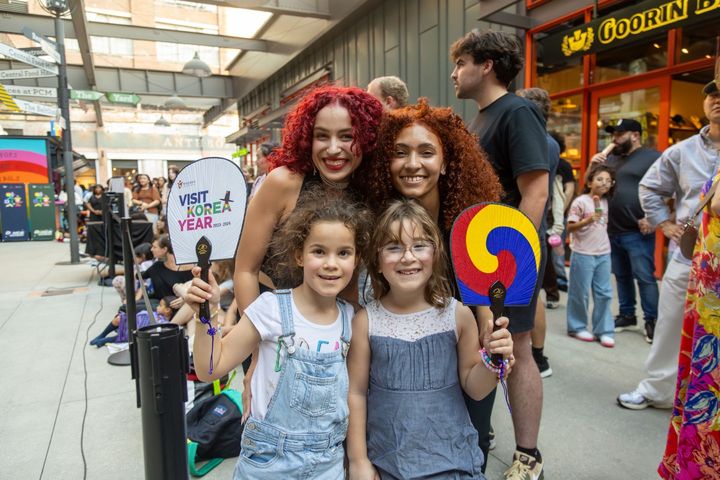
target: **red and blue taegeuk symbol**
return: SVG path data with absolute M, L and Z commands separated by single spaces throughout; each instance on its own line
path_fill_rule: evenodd
M 488 288 L 496 281 L 501 281 L 507 289 L 505 305 L 529 305 L 537 281 L 540 259 L 540 244 L 537 232 L 530 219 L 517 209 L 504 205 L 492 203 L 472 205 L 460 214 L 453 225 L 450 241 L 450 247 L 457 283 L 463 303 L 467 305 L 489 305 Z

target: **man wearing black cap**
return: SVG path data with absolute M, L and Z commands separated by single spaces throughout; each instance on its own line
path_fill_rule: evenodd
M 634 119 L 621 119 L 614 125 L 608 125 L 604 130 L 612 135 L 614 147 L 608 157 L 603 151 L 595 155 L 590 162 L 605 162 L 616 170 L 615 194 L 609 199 L 608 226 L 608 233 L 611 243 L 612 270 L 615 275 L 619 302 L 619 313 L 615 319 L 615 331 L 619 332 L 637 326 L 635 284 L 637 280 L 645 326 L 645 339 L 651 343 L 657 316 L 658 288 L 654 273 L 655 268 L 654 259 L 655 237 L 641 207 L 638 192 L 638 186 L 640 181 L 650 167 L 660 155 L 659 151 L 642 146 L 642 125 Z
M 677 242 L 682 234 L 682 224 L 690 218 L 698 204 L 702 187 L 720 169 L 720 95 L 717 82 L 710 82 L 703 89 L 704 96 L 703 109 L 709 124 L 702 128 L 699 133 L 669 147 L 651 167 L 640 182 L 639 191 L 641 205 L 651 225 L 659 227 L 666 237 Z M 681 255 L 680 249 L 676 249 L 669 261 L 662 280 L 654 340 L 645 364 L 648 376 L 640 382 L 635 390 L 619 395 L 617 401 L 623 407 L 635 410 L 651 407 L 660 408 L 670 408 L 673 402 L 678 372 L 678 360 L 685 302 L 691 261 Z M 675 198 L 675 218 L 673 219 L 666 201 L 671 198 Z

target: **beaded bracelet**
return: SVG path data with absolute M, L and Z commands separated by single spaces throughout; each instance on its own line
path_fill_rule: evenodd
M 506 380 L 506 375 L 509 364 L 509 360 L 503 358 L 498 366 L 493 362 L 492 357 L 485 348 L 481 348 L 479 351 L 483 363 L 486 368 L 497 375 L 500 382 L 503 388 L 505 399 L 509 412 L 513 413 L 510 405 Z
M 215 335 L 220 332 L 221 326 L 213 327 L 211 321 L 212 319 L 217 317 L 220 309 L 218 306 L 214 313 L 211 313 L 210 318 L 206 318 L 195 314 L 193 316 L 197 322 L 208 325 L 207 334 L 211 336 L 211 346 L 210 359 L 209 374 L 212 374 L 213 370 L 214 339 Z

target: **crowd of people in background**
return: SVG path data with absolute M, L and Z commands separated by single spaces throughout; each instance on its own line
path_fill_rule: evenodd
M 563 157 L 564 138 L 547 130 L 551 97 L 536 87 L 514 93 L 507 90 L 523 66 L 521 42 L 511 34 L 473 30 L 451 45 L 452 81 L 457 98 L 475 102 L 478 113 L 468 125 L 449 108 L 434 107 L 424 98 L 413 104 L 404 81 L 395 76 L 375 78 L 366 89 L 325 85 L 308 92 L 287 115 L 280 144 L 262 143 L 257 152 L 257 171 L 235 259 L 214 264 L 208 283 L 199 279 L 199 267 L 177 265 L 164 227 L 168 192 L 179 171 L 171 165 L 166 179 L 140 174 L 124 188 L 126 208 L 152 222 L 156 237 L 151 246 L 137 246 L 137 301 L 145 290 L 152 301 L 138 315 L 138 323 L 170 321 L 189 328 L 198 378 L 209 382 L 241 367 L 244 371 L 243 399 L 245 430 L 234 478 L 293 478 L 300 470 L 308 479 L 483 478 L 495 433 L 490 421 L 499 379 L 506 380 L 513 427 L 515 448 L 505 480 L 539 480 L 546 463 L 537 444 L 544 398 L 542 379 L 553 374 L 545 347 L 545 309 L 558 309 L 562 292 L 567 292 L 566 324 L 569 337 L 613 349 L 620 340 L 616 333 L 638 328 L 636 284 L 643 316 L 643 334 L 651 346 L 646 364 L 647 376 L 633 392 L 620 393 L 616 402 L 626 409 L 673 408 L 666 452 L 658 471 L 665 479 L 714 478 L 720 461 L 719 270 L 716 243 L 720 200 L 712 197 L 720 163 L 720 95 L 717 78 L 701 91 L 707 123 L 700 133 L 661 152 L 642 146 L 643 125 L 629 117 L 607 125 L 612 143 L 592 157 L 581 179 Z M 494 323 L 489 309 L 463 306 L 452 273 L 448 244 L 454 218 L 468 206 L 482 202 L 500 202 L 521 210 L 535 226 L 541 243 L 539 279 L 528 307 L 508 307 Z M 693 258 L 685 258 L 676 247 L 701 198 L 708 198 Z M 123 307 L 91 344 L 127 341 Z M 93 221 L 102 220 L 103 185 L 79 196 Z M 205 335 L 206 326 L 192 320 L 201 303 L 209 302 L 213 326 L 222 325 L 222 335 Z M 672 243 L 667 265 L 657 266 L 654 255 L 657 229 Z M 612 275 L 615 279 L 619 310 L 612 313 Z M 659 266 L 664 273 L 659 290 L 655 274 Z M 114 283 L 124 303 L 124 285 Z

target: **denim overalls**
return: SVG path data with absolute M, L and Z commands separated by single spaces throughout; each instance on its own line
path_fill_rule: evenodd
M 347 402 L 348 388 L 348 377 L 345 359 L 350 343 L 350 323 L 347 317 L 345 304 L 341 299 L 337 302 L 342 321 L 341 348 L 332 352 L 314 352 L 296 345 L 290 290 L 277 290 L 276 295 L 279 303 L 282 323 L 282 333 L 278 341 L 278 356 L 282 347 L 286 353 L 277 387 L 271 400 L 264 420 L 258 420 L 252 417 L 246 423 L 242 437 L 241 451 L 234 473 L 234 479 L 300 479 L 335 480 L 344 478 L 343 460 L 344 452 L 342 443 L 346 436 L 349 411 Z

